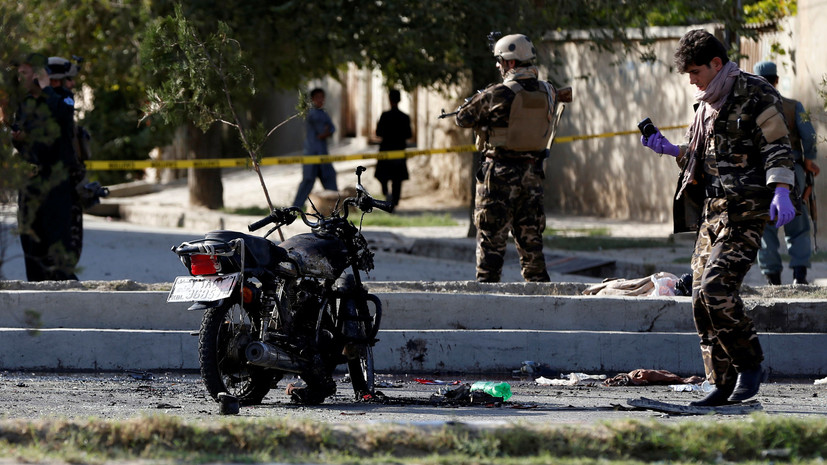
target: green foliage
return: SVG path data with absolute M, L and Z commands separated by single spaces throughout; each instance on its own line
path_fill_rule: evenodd
M 95 93 L 95 111 L 87 112 L 84 118 L 78 122 L 90 132 L 93 158 L 101 160 L 139 160 L 148 159 L 150 150 L 170 140 L 172 127 L 161 123 L 160 118 L 149 118 L 142 121 L 138 105 L 140 97 L 135 90 L 116 89 L 118 90 L 100 90 Z M 139 179 L 142 175 L 143 171 L 90 171 L 90 179 L 97 180 L 106 185 Z
M 137 125 L 139 118 L 138 110 L 145 94 L 141 68 L 137 53 L 143 26 L 151 16 L 150 2 L 143 0 L 126 4 L 117 0 L 88 0 L 84 1 L 54 0 L 30 0 L 23 2 L 0 0 L 3 22 L 8 25 L 1 31 L 6 42 L 22 50 L 36 50 L 48 55 L 71 59 L 73 55 L 83 57 L 76 80 L 76 101 L 79 107 L 90 107 L 78 123 L 86 127 L 92 136 L 93 158 L 98 159 L 131 160 L 146 159 L 152 147 L 165 145 L 171 137 L 171 130 L 156 122 L 151 127 Z M 141 172 L 90 172 L 90 178 L 109 184 L 130 180 Z M 95 92 L 92 101 L 84 101 L 82 93 L 78 92 L 83 84 Z M 6 14 L 11 10 L 18 16 Z M 9 63 L 1 55 L 2 63 Z
M 745 22 L 748 24 L 763 24 L 776 21 L 788 16 L 795 16 L 797 13 L 797 0 L 759 0 L 744 5 Z
M 23 57 L 28 50 L 21 44 L 20 37 L 25 31 L 19 26 L 24 21 L 22 8 L 16 3 L 0 3 L 0 35 L 4 41 L 4 46 L 0 48 L 0 120 L 0 170 L 3 174 L 0 180 L 0 203 L 4 203 L 14 197 L 12 193 L 22 186 L 26 178 L 27 166 L 17 157 L 13 156 L 13 150 L 10 127 L 19 97 L 16 70 L 11 64 Z
M 149 101 L 146 108 L 147 114 L 159 114 L 173 124 L 193 123 L 205 132 L 216 121 L 237 125 L 236 110 L 233 106 L 233 100 L 249 100 L 255 93 L 253 74 L 244 62 L 250 60 L 244 56 L 239 42 L 230 37 L 231 31 L 226 23 L 218 22 L 216 31 L 203 37 L 184 17 L 181 8 L 177 7 L 174 16 L 163 17 L 150 24 L 141 49 L 141 60 L 147 64 L 148 72 L 146 77 L 149 90 Z
M 246 105 L 243 95 L 252 96 L 256 90 L 301 89 L 309 79 L 337 75 L 344 64 L 351 62 L 381 69 L 388 83 L 410 90 L 418 86 L 445 88 L 469 78 L 474 89 L 498 79 L 485 36 L 491 31 L 527 34 L 536 41 L 550 31 L 587 30 L 595 48 L 630 53 L 644 59 L 653 59 L 645 36 L 642 42 L 629 39 L 629 28 L 643 31 L 647 25 L 676 25 L 717 22 L 742 35 L 756 34 L 744 24 L 772 20 L 797 12 L 795 0 L 742 0 L 743 11 L 738 11 L 736 0 L 712 2 L 625 0 L 601 0 L 523 1 L 504 4 L 498 0 L 461 0 L 428 2 L 427 8 L 409 0 L 360 1 L 356 0 L 276 1 L 252 0 L 141 0 L 125 3 L 119 0 L 27 0 L 0 0 L 0 28 L 6 45 L 0 53 L 4 64 L 12 53 L 35 49 L 66 57 L 77 55 L 85 58 L 77 80 L 97 92 L 122 94 L 104 96 L 100 106 L 96 95 L 93 109 L 82 123 L 90 127 L 97 159 L 143 159 L 152 146 L 166 145 L 172 133 L 156 120 L 150 126 L 137 126 L 137 113 L 150 85 L 156 92 L 154 103 L 166 107 L 176 101 L 173 97 L 201 100 L 206 105 L 195 113 L 179 109 L 167 116 L 177 122 L 190 115 L 202 127 L 223 110 L 211 115 L 206 109 L 220 110 L 228 95 L 217 91 L 221 78 L 197 73 L 198 66 L 212 66 L 222 71 L 238 105 Z M 242 144 L 248 151 L 258 153 L 261 139 L 273 132 L 260 123 Z M 214 46 L 224 62 L 212 55 L 181 52 L 197 45 L 199 36 L 207 48 Z M 140 46 L 173 46 L 141 56 Z M 178 30 L 173 25 L 176 15 L 187 20 Z M 543 65 L 552 68 L 558 65 L 553 58 Z M 242 119 L 258 120 L 257 115 L 244 114 Z M 166 87 L 157 87 L 160 81 L 168 81 Z

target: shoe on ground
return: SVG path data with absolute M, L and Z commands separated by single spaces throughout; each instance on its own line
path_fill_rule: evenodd
M 737 380 L 733 392 L 727 399 L 731 402 L 741 402 L 754 396 L 758 393 L 760 385 L 765 377 L 765 372 L 760 366 L 753 369 L 743 371 L 738 374 Z
M 317 405 L 322 404 L 327 397 L 336 394 L 336 382 L 331 378 L 319 383 L 308 384 L 306 387 L 297 387 L 291 383 L 287 385 L 286 394 L 290 396 L 291 400 L 296 403 L 306 405 Z
M 318 405 L 323 403 L 326 397 L 316 390 L 309 387 L 296 387 L 289 383 L 286 393 L 290 396 L 292 402 L 304 405 Z
M 710 407 L 728 405 L 735 403 L 728 399 L 732 394 L 735 387 L 733 383 L 732 385 L 719 387 L 715 386 L 704 398 L 689 403 L 690 406 L 697 407 Z
M 809 284 L 806 278 L 807 274 L 807 268 L 802 266 L 803 267 L 793 267 L 793 284 L 798 285 L 807 285 Z
M 781 280 L 780 273 L 765 273 L 765 277 L 769 285 L 781 285 Z

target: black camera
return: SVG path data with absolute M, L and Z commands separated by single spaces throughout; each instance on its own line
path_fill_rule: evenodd
M 638 127 L 642 135 L 647 138 L 657 133 L 657 129 L 654 125 L 649 117 L 648 117 L 638 123 Z
M 90 208 L 100 203 L 100 198 L 104 198 L 109 196 L 109 190 L 107 187 L 103 186 L 97 181 L 91 182 L 87 182 L 84 180 L 79 183 L 76 188 L 80 197 L 81 203 L 84 209 Z

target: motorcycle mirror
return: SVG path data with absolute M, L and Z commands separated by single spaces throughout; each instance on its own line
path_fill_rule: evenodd
M 361 166 L 357 166 L 355 172 L 356 170 L 357 180 L 357 185 L 361 185 L 361 174 L 366 171 L 366 168 L 360 165 Z

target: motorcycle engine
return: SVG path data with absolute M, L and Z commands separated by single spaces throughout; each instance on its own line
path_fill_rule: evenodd
M 323 302 L 323 288 L 321 284 L 315 280 L 311 279 L 302 279 L 288 289 L 288 300 L 290 303 L 290 310 L 289 320 L 293 322 L 293 328 L 301 330 L 309 329 L 315 330 L 316 323 L 321 306 Z

